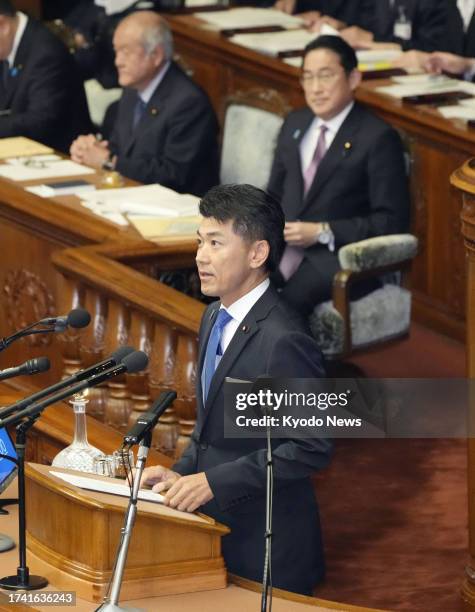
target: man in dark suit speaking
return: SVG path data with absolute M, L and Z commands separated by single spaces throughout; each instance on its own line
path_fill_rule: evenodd
M 209 306 L 203 316 L 199 336 L 199 356 L 197 372 L 197 422 L 189 445 L 171 471 L 157 465 L 144 471 L 144 481 L 154 485 L 154 491 L 166 491 L 166 501 L 170 506 L 186 511 L 202 510 L 230 527 L 232 533 L 223 538 L 223 554 L 229 571 L 253 580 L 262 580 L 264 557 L 266 467 L 266 441 L 262 439 L 230 439 L 224 437 L 224 377 L 253 381 L 257 376 L 315 378 L 323 376 L 321 353 L 301 319 L 281 301 L 269 282 L 268 275 L 276 266 L 281 254 L 284 219 L 278 203 L 266 193 L 249 185 L 224 185 L 211 189 L 201 201 L 200 209 L 203 219 L 198 232 L 197 264 L 203 294 L 220 298 Z M 328 441 L 319 439 L 273 439 L 274 483 L 272 562 L 272 582 L 275 587 L 308 594 L 323 577 L 324 569 L 318 511 L 310 478 L 313 472 L 326 466 L 329 460 L 331 446 Z
M 97 168 L 115 169 L 125 176 L 143 183 L 158 183 L 176 190 L 200 195 L 218 182 L 217 121 L 206 94 L 172 61 L 173 51 L 172 35 L 168 26 L 155 12 L 139 11 L 128 16 L 119 23 L 114 35 L 115 62 L 117 67 L 120 85 L 124 88 L 110 142 L 98 141 L 93 135 L 83 136 L 77 139 L 71 147 L 71 157 L 75 160 Z
M 40 23 L 15 10 L 9 0 L 0 0 L 0 67 L 1 71 L 0 86 L 0 138 L 15 136 L 25 136 L 66 152 L 74 138 L 83 131 L 91 128 L 84 89 L 72 57 L 62 42 Z
M 408 230 L 409 195 L 401 140 L 395 130 L 354 101 L 354 92 L 360 81 L 355 52 L 345 41 L 335 36 L 321 36 L 306 47 L 301 80 L 308 107 L 289 114 L 281 130 L 276 149 L 268 190 L 280 200 L 287 220 L 284 233 L 286 247 L 279 269 L 285 283 L 282 296 L 303 314 L 308 314 L 317 303 L 330 299 L 333 276 L 339 268 L 337 251 L 343 245 L 375 236 Z

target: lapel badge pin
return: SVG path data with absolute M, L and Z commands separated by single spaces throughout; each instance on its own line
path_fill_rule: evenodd
M 156 116 L 158 113 L 158 109 L 156 107 L 152 107 L 150 112 L 152 116 Z
M 300 129 L 296 129 L 293 134 L 293 139 L 296 140 L 299 138 L 301 131 Z
M 249 326 L 247 325 L 243 325 L 241 328 L 242 332 L 247 333 L 249 332 Z
M 352 147 L 352 143 L 348 141 L 347 140 L 344 144 L 343 156 L 347 156 L 351 151 Z

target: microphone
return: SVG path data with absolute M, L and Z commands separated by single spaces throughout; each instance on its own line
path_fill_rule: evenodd
M 28 406 L 48 395 L 71 385 L 76 382 L 84 380 L 95 374 L 102 372 L 118 364 L 127 356 L 135 352 L 135 349 L 129 346 L 122 346 L 112 353 L 110 357 L 86 369 L 81 370 L 45 389 L 39 391 L 15 403 L 10 406 L 0 410 L 0 417 L 4 418 L 11 414 Z
M 81 308 L 77 308 L 70 311 L 67 316 L 51 317 L 40 320 L 37 324 L 48 326 L 54 326 L 54 331 L 62 331 L 69 327 L 76 328 L 82 328 L 87 326 L 90 322 L 91 318 L 89 312 L 86 310 Z
M 10 378 L 20 375 L 31 375 L 46 371 L 50 369 L 50 360 L 46 357 L 40 357 L 28 360 L 19 366 L 8 368 L 0 371 L 0 380 L 4 380 Z
M 90 321 L 90 315 L 85 309 L 78 308 L 72 310 L 68 315 L 60 317 L 52 317 L 43 319 L 30 325 L 23 329 L 16 332 L 8 337 L 0 338 L 0 351 L 4 350 L 14 341 L 22 337 L 35 334 L 57 332 L 64 331 L 67 327 L 80 328 L 87 326 Z M 42 325 L 49 328 L 34 329 L 37 325 Z
M 93 375 L 57 393 L 50 395 L 51 388 L 45 390 L 49 397 L 18 412 L 5 418 L 0 418 L 0 427 L 4 427 L 12 423 L 17 423 L 25 418 L 32 417 L 36 418 L 41 413 L 43 409 L 52 404 L 58 402 L 87 388 L 95 386 L 111 378 L 116 377 L 126 372 L 130 373 L 134 373 L 146 368 L 148 361 L 148 356 L 142 351 L 135 351 L 124 357 L 120 363 L 106 370 Z
M 176 398 L 178 394 L 174 391 L 169 391 L 167 392 L 162 392 L 152 405 L 149 411 L 142 414 L 130 430 L 124 437 L 124 445 L 132 446 L 141 441 L 156 425 L 160 417 Z

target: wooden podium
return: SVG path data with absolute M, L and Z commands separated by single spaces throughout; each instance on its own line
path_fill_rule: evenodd
M 28 566 L 33 573 L 45 576 L 59 589 L 76 591 L 78 596 L 89 601 L 102 602 L 110 579 L 128 498 L 80 489 L 52 475 L 51 471 L 69 471 L 31 463 L 26 468 Z M 203 515 L 183 513 L 155 503 L 139 501 L 137 518 L 132 536 L 121 593 L 122 600 L 224 588 L 226 584 L 226 571 L 221 553 L 221 537 L 229 532 L 228 528 Z

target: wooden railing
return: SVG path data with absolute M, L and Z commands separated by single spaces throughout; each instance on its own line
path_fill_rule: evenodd
M 81 335 L 71 336 L 65 335 L 61 347 L 67 373 L 96 362 L 120 346 L 128 344 L 147 353 L 151 359 L 145 372 L 127 375 L 90 392 L 89 413 L 120 431 L 125 430 L 151 403 L 163 390 L 176 389 L 178 396 L 173 409 L 167 410 L 155 432 L 153 443 L 158 450 L 169 455 L 179 454 L 187 443 L 195 422 L 195 387 L 197 352 L 197 335 L 204 306 L 201 302 L 181 293 L 150 277 L 147 272 L 159 276 L 164 272 L 194 267 L 194 245 L 160 247 L 144 241 L 112 243 L 67 249 L 54 253 L 52 261 L 59 274 L 61 311 L 67 312 L 70 308 L 81 305 L 91 313 L 92 322 Z
M 470 159 L 451 176 L 451 183 L 459 192 L 462 201 L 461 226 L 465 249 L 467 281 L 466 290 L 466 369 L 468 378 L 475 378 L 475 159 Z M 464 602 L 464 609 L 474 611 L 475 607 L 475 438 L 468 438 L 467 480 L 469 519 L 468 523 L 469 537 L 469 561 L 465 569 L 462 591 L 462 595 Z M 472 397 L 469 418 L 472 424 L 475 418 L 475 398 Z

